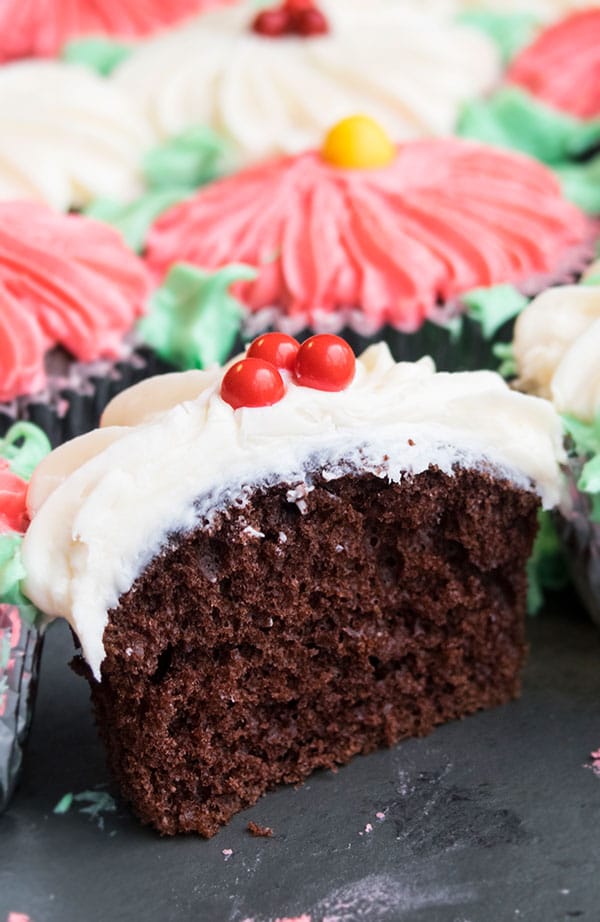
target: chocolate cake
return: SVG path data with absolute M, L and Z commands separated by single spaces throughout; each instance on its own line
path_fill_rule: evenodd
M 427 734 L 438 724 L 515 698 L 524 656 L 525 566 L 535 534 L 537 508 L 557 500 L 561 426 L 548 402 L 512 392 L 494 373 L 436 374 L 431 362 L 395 364 L 385 346 L 373 347 L 355 362 L 347 344 L 333 336 L 314 337 L 301 347 L 290 338 L 271 333 L 227 368 L 150 380 L 115 399 L 105 415 L 105 428 L 56 450 L 34 475 L 28 501 L 33 520 L 23 545 L 27 592 L 47 614 L 67 616 L 84 649 L 77 667 L 90 681 L 97 719 L 115 778 L 139 817 L 163 833 L 195 832 L 208 836 L 277 783 L 299 783 L 317 768 L 330 768 L 407 736 Z

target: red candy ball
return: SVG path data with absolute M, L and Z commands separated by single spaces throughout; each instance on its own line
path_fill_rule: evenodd
M 284 368 L 290 371 L 294 370 L 296 359 L 300 346 L 297 340 L 290 336 L 282 333 L 267 333 L 254 340 L 248 349 L 247 356 L 251 358 L 261 359 L 272 364 L 277 368 Z
M 315 8 L 313 9 L 307 9 L 297 15 L 294 23 L 295 31 L 300 35 L 306 37 L 327 34 L 329 31 L 329 24 L 324 14 L 319 10 Z
M 233 408 L 270 406 L 278 402 L 283 398 L 285 391 L 285 386 L 282 378 L 278 371 L 271 363 L 255 358 L 245 358 L 233 365 L 224 376 L 221 386 L 221 398 Z
M 344 340 L 337 336 L 329 334 L 322 334 L 311 337 L 301 345 L 296 359 L 295 372 L 297 383 L 302 386 L 327 391 L 342 391 L 350 384 L 354 377 L 356 360 L 352 349 Z
M 292 19 L 288 10 L 285 7 L 262 11 L 255 18 L 252 25 L 253 31 L 265 37 L 278 37 L 283 35 L 292 29 Z

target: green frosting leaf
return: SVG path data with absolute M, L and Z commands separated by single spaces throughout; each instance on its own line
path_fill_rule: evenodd
M 28 481 L 37 465 L 51 451 L 51 445 L 45 433 L 38 427 L 31 423 L 25 422 L 20 422 L 15 424 L 9 429 L 4 438 L 0 438 L 0 456 L 8 460 L 11 471 L 23 479 Z
M 21 557 L 21 548 L 22 536 L 13 533 L 0 534 L 0 602 L 8 604 L 18 606 L 20 614 L 23 620 L 30 625 L 34 625 L 39 615 L 38 611 L 35 607 L 23 594 L 21 590 L 21 584 L 26 574 Z
M 155 221 L 164 211 L 188 197 L 190 193 L 190 189 L 170 189 L 172 190 L 151 191 L 130 204 L 125 204 L 109 199 L 96 199 L 86 210 L 87 215 L 109 224 L 117 229 L 122 235 L 128 246 L 137 253 L 141 253 L 144 248 L 149 229 Z
M 577 418 L 568 414 L 564 414 L 562 418 L 565 429 L 572 438 L 577 454 L 581 456 L 592 456 L 600 453 L 600 415 L 591 423 L 584 422 Z
M 500 364 L 498 368 L 498 373 L 506 379 L 511 379 L 516 377 L 518 372 L 517 362 L 515 357 L 513 343 L 508 343 L 498 342 L 493 345 L 492 350 L 495 357 L 499 360 Z
M 600 493 L 600 455 L 598 455 L 586 463 L 578 482 L 578 488 L 583 492 L 593 494 Z
M 561 112 L 537 100 L 528 93 L 516 87 L 505 87 L 487 100 L 478 100 L 468 103 L 464 108 L 459 121 L 458 134 L 495 145 L 522 151 L 549 165 L 563 165 L 592 149 L 600 140 L 600 119 L 584 121 Z
M 565 197 L 585 211 L 592 214 L 600 214 L 600 154 L 583 163 L 568 164 L 554 167 L 555 172 L 559 178 Z M 596 280 L 596 284 L 600 283 L 600 274 Z M 587 284 L 591 283 L 587 279 Z
M 504 324 L 518 315 L 528 303 L 528 299 L 510 284 L 503 284 L 484 288 L 473 289 L 461 297 L 468 309 L 468 317 L 481 324 L 483 338 L 490 340 Z
M 138 328 L 144 340 L 160 357 L 178 367 L 185 369 L 204 368 L 215 363 L 221 364 L 228 356 L 241 326 L 243 307 L 228 291 L 230 285 L 238 281 L 255 279 L 256 271 L 249 266 L 233 264 L 211 273 L 180 262 L 171 268 L 162 286 L 153 294 L 149 314 L 141 320 Z
M 70 41 L 64 47 L 61 54 L 62 59 L 67 62 L 82 65 L 104 77 L 108 77 L 117 66 L 130 56 L 133 50 L 131 46 L 114 40 L 102 37 L 90 37 Z
M 144 158 L 143 170 L 149 190 L 187 189 L 192 190 L 214 180 L 229 170 L 232 165 L 232 156 L 230 148 L 226 141 L 206 126 L 196 126 L 187 130 L 150 151 Z
M 568 583 L 568 570 L 561 543 L 555 528 L 551 514 L 547 511 L 540 510 L 538 517 L 539 529 L 527 567 L 528 583 L 527 607 L 530 614 L 537 614 L 543 606 L 545 591 L 550 590 L 554 591 L 565 587 Z
M 533 15 L 526 13 L 506 13 L 482 10 L 462 12 L 458 17 L 458 21 L 463 24 L 472 26 L 483 32 L 495 42 L 498 47 L 504 64 L 508 64 L 519 51 L 533 40 L 536 34 L 539 24 L 537 20 Z

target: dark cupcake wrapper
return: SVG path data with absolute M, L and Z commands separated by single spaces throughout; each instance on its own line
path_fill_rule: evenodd
M 105 362 L 89 368 L 81 365 L 73 366 L 77 373 L 72 372 L 64 385 L 51 381 L 45 394 L 19 398 L 10 404 L 0 405 L 0 435 L 4 434 L 16 420 L 26 420 L 39 426 L 47 435 L 53 448 L 98 426 L 102 412 L 110 400 L 123 390 L 151 376 L 174 370 L 148 349 L 142 347 L 136 349 L 124 360 L 111 363 Z
M 17 785 L 23 762 L 24 752 L 34 709 L 43 636 L 40 631 L 24 622 L 15 606 L 0 603 L 0 813 L 5 809 Z
M 569 500 L 564 502 L 556 516 L 557 529 L 563 545 L 570 574 L 581 600 L 595 623 L 600 627 L 600 523 L 592 521 L 592 501 L 590 495 L 583 492 L 577 487 L 586 459 L 571 457 L 565 471 L 568 486 Z

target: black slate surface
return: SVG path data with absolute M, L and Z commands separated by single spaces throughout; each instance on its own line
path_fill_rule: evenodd
M 64 666 L 71 654 L 71 640 L 63 624 L 52 628 L 47 637 L 38 705 L 24 779 L 12 805 L 0 819 L 0 922 L 12 911 L 26 914 L 35 922 L 97 922 L 193 920 L 197 922 L 266 922 L 285 917 L 310 916 L 311 922 L 509 922 L 600 921 L 600 779 L 589 766 L 589 753 L 600 746 L 600 633 L 578 614 L 574 601 L 565 600 L 562 615 L 547 615 L 530 623 L 531 655 L 520 702 L 439 729 L 430 738 L 405 742 L 394 749 L 358 759 L 337 773 L 320 773 L 299 789 L 278 789 L 208 842 L 195 838 L 163 839 L 138 825 L 122 806 L 104 816 L 104 827 L 74 806 L 66 815 L 53 815 L 53 807 L 65 793 L 107 789 L 107 776 L 89 711 L 87 686 Z M 274 827 L 273 839 L 253 839 L 245 829 L 249 820 Z

